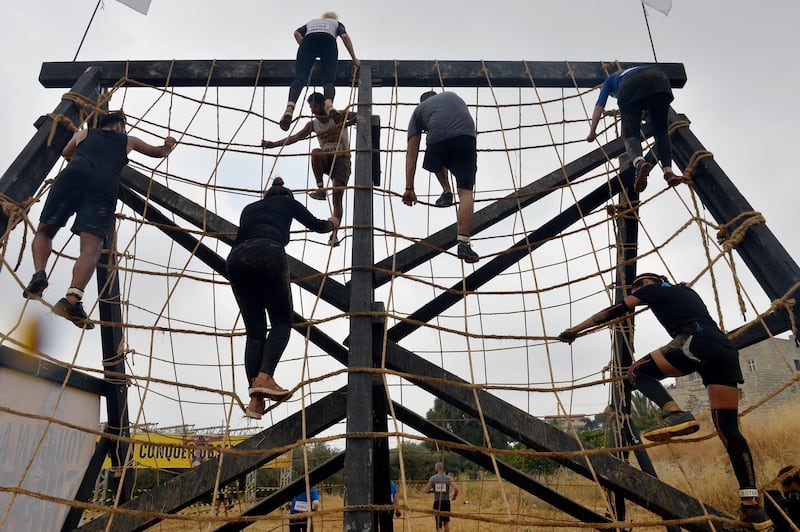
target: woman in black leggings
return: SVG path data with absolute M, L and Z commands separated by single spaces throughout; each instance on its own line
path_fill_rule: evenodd
M 339 220 L 333 216 L 326 220 L 318 219 L 300 203 L 293 199 L 291 192 L 280 177 L 276 177 L 262 199 L 245 207 L 241 214 L 238 234 L 227 260 L 227 271 L 232 290 L 239 306 L 246 331 L 245 364 L 250 400 L 246 413 L 247 417 L 260 419 L 265 409 L 265 396 L 275 400 L 285 399 L 289 392 L 276 383 L 273 376 L 278 363 L 288 343 L 292 321 L 292 301 L 287 258 L 284 248 L 289 241 L 291 223 L 295 219 L 317 233 L 327 233 L 339 226 Z M 267 314 L 272 325 L 267 334 Z
M 287 105 L 279 123 L 282 130 L 287 131 L 290 126 L 296 102 L 307 82 L 316 57 L 320 58 L 326 112 L 334 116 L 339 115 L 332 105 L 335 94 L 335 81 L 338 56 L 337 37 L 341 37 L 353 61 L 354 67 L 358 67 L 360 63 L 355 54 L 351 40 L 343 24 L 339 22 L 336 13 L 326 11 L 321 18 L 312 20 L 299 28 L 294 32 L 294 36 L 299 46 L 296 59 L 296 73 L 295 78 L 290 87 Z

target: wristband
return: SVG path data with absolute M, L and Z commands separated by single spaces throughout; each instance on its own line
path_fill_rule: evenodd
M 405 190 L 414 190 L 414 187 L 406 187 Z

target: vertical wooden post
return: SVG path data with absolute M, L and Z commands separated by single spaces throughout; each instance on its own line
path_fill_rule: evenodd
M 374 261 L 372 175 L 372 131 L 371 114 L 372 92 L 371 67 L 362 65 L 359 73 L 357 138 L 356 143 L 354 204 L 351 290 L 350 299 L 350 311 L 355 314 L 350 318 L 350 337 L 349 369 L 347 392 L 347 435 L 345 465 L 345 509 L 343 529 L 352 532 L 376 529 L 373 511 L 361 510 L 347 511 L 351 507 L 363 507 L 373 504 L 373 450 L 371 438 L 367 434 L 373 431 L 373 375 L 357 369 L 373 367 L 373 347 L 372 320 L 369 314 L 373 309 L 374 289 L 373 267 Z

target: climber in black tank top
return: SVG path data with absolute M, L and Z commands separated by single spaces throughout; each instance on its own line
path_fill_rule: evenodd
M 78 130 L 63 150 L 62 155 L 70 162 L 55 179 L 46 200 L 32 245 L 35 273 L 22 294 L 26 297 L 40 297 L 48 284 L 45 268 L 52 249 L 52 241 L 59 229 L 64 226 L 72 215 L 77 214 L 71 231 L 80 236 L 80 253 L 73 268 L 72 283 L 66 294 L 53 308 L 54 312 L 68 319 L 80 327 L 93 328 L 93 324 L 85 321 L 87 317 L 81 302 L 84 290 L 92 276 L 109 228 L 113 220 L 121 173 L 128 161 L 128 153 L 133 150 L 152 157 L 166 157 L 178 142 L 173 138 L 168 136 L 162 146 L 154 146 L 126 133 L 126 117 L 120 111 L 102 116 L 99 128 Z

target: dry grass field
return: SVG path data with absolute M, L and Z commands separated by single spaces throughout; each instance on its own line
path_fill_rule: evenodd
M 453 507 L 452 531 L 555 531 L 593 529 L 585 526 L 512 485 L 488 475 L 481 481 L 458 481 L 462 492 Z M 738 505 L 737 486 L 722 444 L 714 434 L 708 416 L 700 419 L 703 428 L 692 441 L 650 447 L 649 452 L 660 477 L 667 483 L 700 499 L 734 516 Z M 776 488 L 771 482 L 778 470 L 784 465 L 798 462 L 797 444 L 800 427 L 800 409 L 787 407 L 752 421 L 746 415 L 741 422 L 753 452 L 761 488 Z M 394 520 L 395 529 L 412 532 L 434 530 L 433 516 L 425 512 L 431 508 L 432 496 L 421 492 L 423 482 L 409 483 L 403 486 L 398 483 L 398 499 L 401 503 L 402 516 Z M 600 513 L 606 513 L 604 493 L 591 482 L 562 468 L 559 472 L 542 480 L 552 488 Z M 212 530 L 224 521 L 221 515 L 215 519 L 213 509 L 207 506 L 194 506 L 180 513 L 181 518 L 162 522 L 151 529 L 165 531 Z M 323 492 L 320 511 L 314 513 L 314 531 L 319 532 L 342 531 L 342 496 Z M 638 531 L 665 530 L 656 516 L 630 503 L 627 520 Z M 276 512 L 261 518 L 246 529 L 257 531 L 289 531 L 286 513 Z

